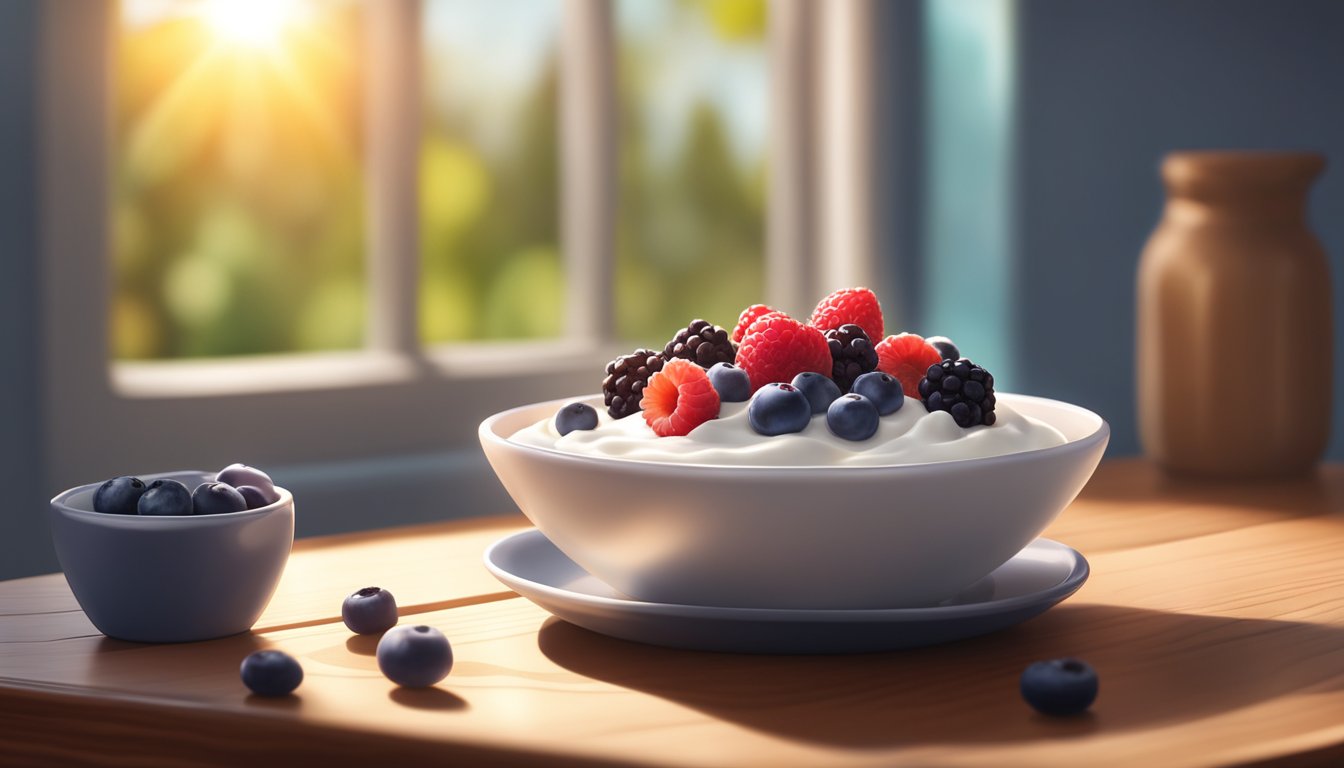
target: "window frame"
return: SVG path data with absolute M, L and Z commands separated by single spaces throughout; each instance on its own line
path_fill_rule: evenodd
M 615 0 L 565 0 L 562 16 L 560 129 L 562 253 L 568 278 L 566 329 L 560 339 L 501 344 L 421 345 L 418 330 L 418 157 L 420 142 L 421 0 L 382 0 L 365 4 L 370 77 L 367 122 L 369 341 L 363 350 L 204 361 L 112 362 L 109 352 L 111 104 L 117 1 L 98 0 L 85 3 L 42 3 L 39 105 L 43 303 L 44 457 L 49 481 L 60 487 L 119 472 L 142 472 L 180 465 L 185 444 L 196 461 L 220 465 L 241 459 L 256 464 L 307 464 L 448 451 L 467 457 L 461 479 L 477 483 L 484 464 L 474 440 L 476 425 L 489 413 L 558 394 L 595 392 L 595 370 L 622 349 L 614 342 L 612 280 L 616 207 Z M 766 301 L 804 312 L 819 294 L 850 283 L 878 284 L 873 203 L 864 199 L 876 148 L 858 88 L 875 83 L 872 52 L 877 0 L 818 5 L 802 0 L 771 0 L 768 45 L 771 77 Z M 839 190 L 852 207 L 820 206 Z M 817 106 L 851 111 L 833 116 Z

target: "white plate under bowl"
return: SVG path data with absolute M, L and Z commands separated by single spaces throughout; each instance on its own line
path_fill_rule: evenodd
M 1003 629 L 1038 615 L 1074 593 L 1088 579 L 1089 565 L 1080 553 L 1056 541 L 1037 539 L 991 574 L 938 605 L 924 608 L 826 609 L 737 608 L 644 602 L 628 598 L 583 570 L 535 529 L 510 535 L 493 544 L 484 555 L 485 566 L 499 581 L 559 618 L 598 633 L 636 642 L 687 649 L 752 653 L 845 653 L 896 650 L 964 639 Z

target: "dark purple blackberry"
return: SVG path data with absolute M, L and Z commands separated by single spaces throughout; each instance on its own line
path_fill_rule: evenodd
M 835 329 L 824 331 L 832 358 L 831 378 L 840 388 L 842 392 L 849 392 L 855 379 L 864 374 L 876 370 L 879 361 L 877 352 L 870 338 L 860 326 L 855 324 L 844 324 Z
M 735 349 L 726 330 L 701 319 L 696 319 L 685 328 L 679 331 L 665 347 L 663 357 L 667 360 L 678 358 L 687 359 L 707 369 L 720 362 L 731 363 L 735 362 Z
M 620 419 L 639 412 L 644 388 L 653 374 L 661 370 L 665 362 L 662 354 L 649 349 L 639 349 L 634 352 L 617 358 L 608 363 L 602 386 L 605 405 L 612 418 Z
M 963 358 L 956 360 L 945 360 L 929 367 L 924 378 L 919 382 L 919 394 L 928 412 L 941 410 L 949 412 L 959 427 L 966 428 L 980 425 L 991 426 L 997 421 L 994 411 L 996 400 L 993 387 L 993 376 L 987 370 L 968 359 Z

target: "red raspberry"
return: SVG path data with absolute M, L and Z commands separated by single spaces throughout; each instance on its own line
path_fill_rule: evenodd
M 876 345 L 879 360 L 878 369 L 895 377 L 901 382 L 903 391 L 907 397 L 920 398 L 918 387 L 920 381 L 925 375 L 930 366 L 941 363 L 942 358 L 938 350 L 916 334 L 902 333 L 888 337 Z
M 764 304 L 754 304 L 743 310 L 731 335 L 731 340 L 735 343 L 740 343 L 749 327 L 758 319 L 769 314 L 777 314 L 787 316 L 786 313 Z
M 822 299 L 812 313 L 809 323 L 823 331 L 836 329 L 845 324 L 857 324 L 866 332 L 870 339 L 879 339 L 883 338 L 884 324 L 880 305 L 875 294 L 870 289 L 861 287 L 837 291 Z
M 720 409 L 720 398 L 709 379 L 706 370 L 688 360 L 678 358 L 667 362 L 661 370 L 653 375 L 644 389 L 641 403 L 645 420 L 658 436 L 679 436 L 687 434 L 696 427 L 718 416 Z
M 820 373 L 829 377 L 832 365 L 831 352 L 822 331 L 781 314 L 769 314 L 761 317 L 748 328 L 738 350 L 736 364 L 749 374 L 753 391 L 773 382 L 789 383 L 799 373 L 810 371 Z

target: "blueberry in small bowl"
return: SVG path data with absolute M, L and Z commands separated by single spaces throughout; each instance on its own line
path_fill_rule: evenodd
M 294 527 L 294 499 L 286 489 L 270 486 L 275 501 L 251 510 L 224 511 L 238 506 L 241 494 L 224 508 L 208 507 L 205 514 L 195 513 L 191 490 L 217 482 L 214 472 L 187 471 L 137 476 L 146 490 L 137 498 L 137 514 L 98 512 L 94 500 L 104 482 L 69 489 L 51 500 L 48 513 L 55 549 L 72 592 L 95 628 L 113 638 L 142 642 L 182 642 L 212 639 L 247 631 L 258 619 L 275 591 L 292 546 Z M 161 489 L 162 500 L 150 496 L 156 488 Z

